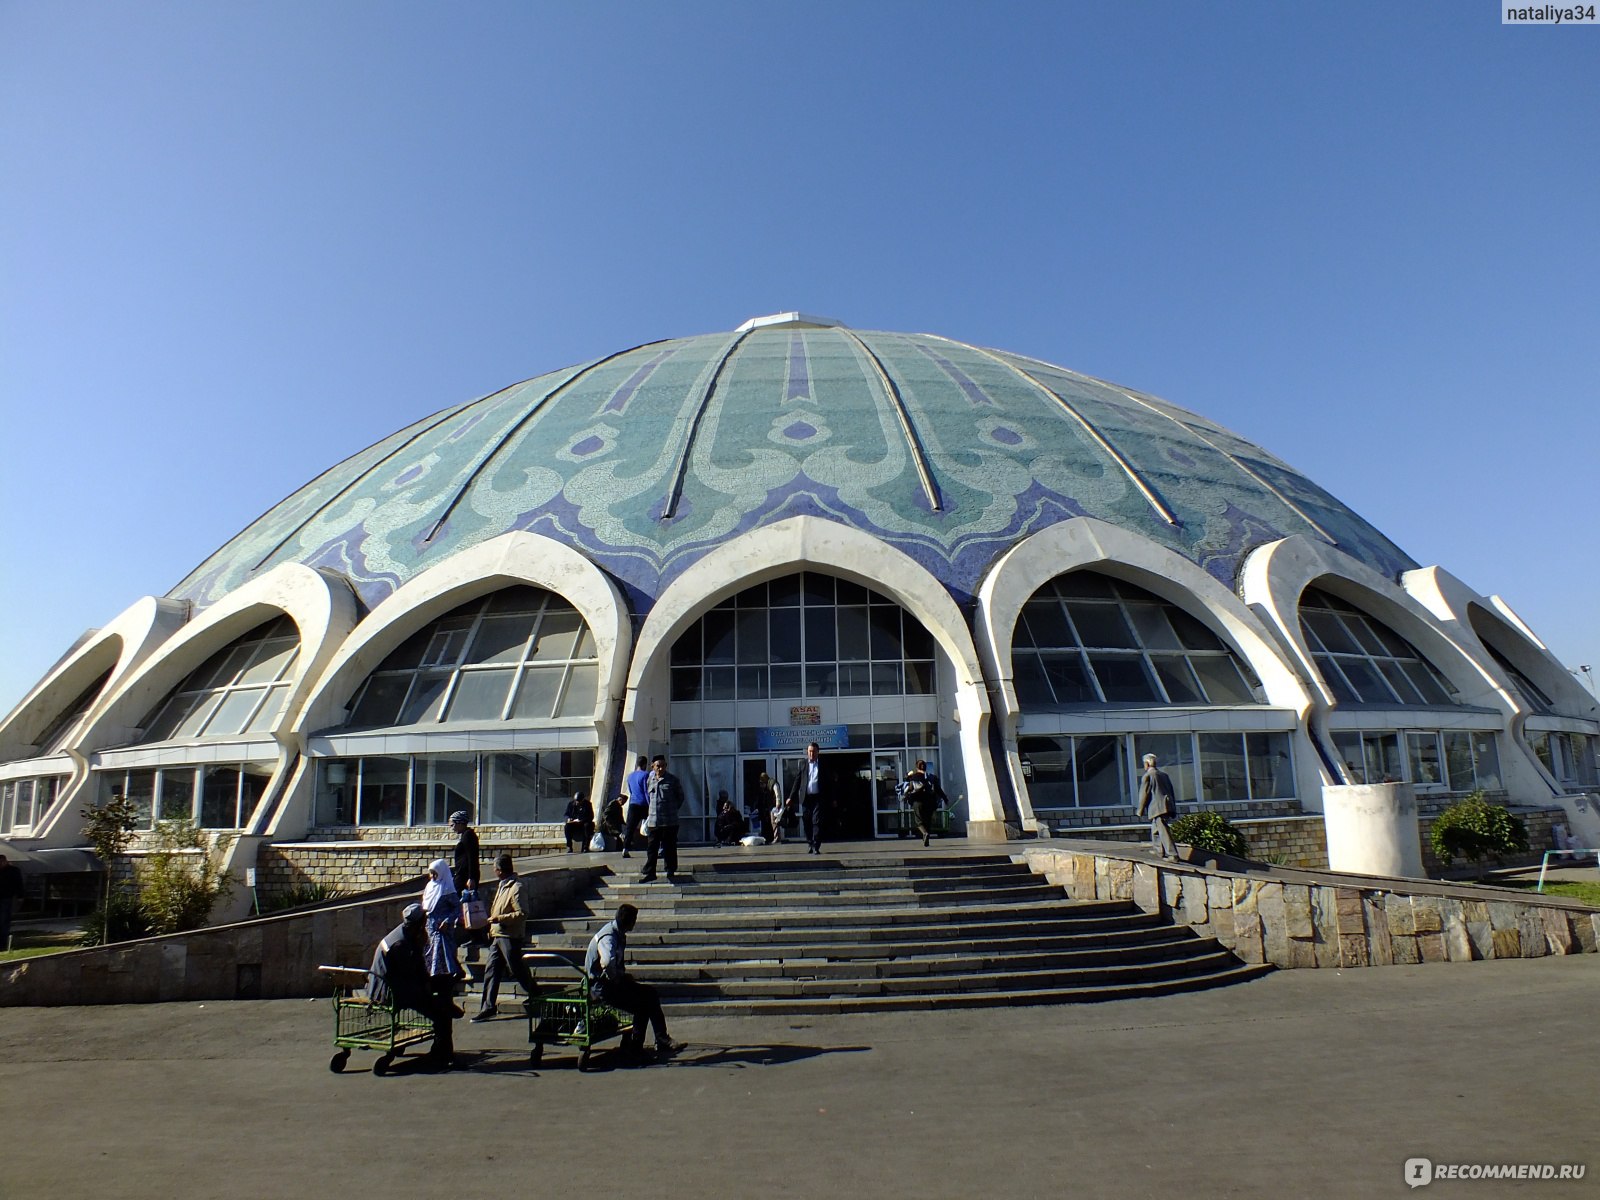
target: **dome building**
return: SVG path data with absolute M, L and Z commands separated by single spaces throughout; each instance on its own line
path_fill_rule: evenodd
M 163 597 L 144 597 L 76 645 L 0 724 L 0 840 L 22 851 L 81 845 L 80 808 L 118 793 L 134 800 L 144 824 L 178 816 L 232 834 L 236 871 L 276 846 L 400 839 L 465 807 L 478 823 L 535 841 L 579 791 L 602 807 L 636 754 L 666 753 L 690 795 L 685 841 L 706 838 L 720 792 L 743 803 L 762 771 L 783 780 L 814 740 L 841 788 L 840 837 L 889 837 L 900 827 L 895 783 L 918 757 L 933 762 L 966 836 L 991 840 L 1129 821 L 1140 755 L 1157 752 L 1184 801 L 1254 816 L 1317 813 L 1324 785 L 1405 779 L 1433 800 L 1483 788 L 1514 803 L 1565 809 L 1575 831 L 1600 837 L 1591 804 L 1600 722 L 1595 704 L 1505 603 L 1413 559 L 1343 504 L 1268 452 L 1173 403 L 1024 356 L 929 336 L 859 330 L 791 312 L 747 322 L 733 332 L 655 342 L 537 377 L 413 423 L 328 469 L 245 528 Z

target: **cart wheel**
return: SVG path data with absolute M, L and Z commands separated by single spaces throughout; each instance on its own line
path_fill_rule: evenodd
M 542 1061 L 543 1043 L 535 1040 L 529 1052 L 529 1067 L 538 1067 Z
M 387 1054 L 381 1056 L 374 1062 L 372 1070 L 375 1076 L 383 1076 L 388 1073 L 393 1060 L 393 1055 Z
M 350 1049 L 342 1049 L 334 1054 L 329 1062 L 329 1070 L 334 1073 L 340 1073 L 344 1070 L 350 1056 Z
M 587 1047 L 581 1050 L 578 1066 L 579 1072 L 588 1072 L 591 1055 L 591 1050 Z

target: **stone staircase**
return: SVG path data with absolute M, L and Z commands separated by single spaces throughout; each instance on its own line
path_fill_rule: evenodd
M 638 978 L 657 986 L 672 1015 L 721 1015 L 752 1010 L 776 1015 L 1083 1002 L 1194 990 L 1253 978 L 1266 968 L 1245 965 L 1217 943 L 1123 902 L 1073 902 L 1039 876 L 1003 855 L 944 855 L 924 850 L 920 854 L 890 853 L 842 857 L 694 860 L 678 883 L 640 884 L 612 874 L 552 918 L 529 922 L 530 947 L 581 959 L 590 937 L 625 900 L 640 908 L 639 924 L 629 939 L 629 967 Z

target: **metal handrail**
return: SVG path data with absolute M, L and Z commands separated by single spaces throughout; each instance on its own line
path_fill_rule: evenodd
M 1592 848 L 1571 848 L 1567 849 L 1548 850 L 1543 853 L 1539 878 L 1536 891 L 1542 894 L 1545 881 L 1545 875 L 1551 856 L 1556 855 L 1583 856 L 1596 855 L 1597 867 L 1600 867 L 1600 850 Z

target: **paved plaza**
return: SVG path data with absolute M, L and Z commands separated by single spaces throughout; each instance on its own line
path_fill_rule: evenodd
M 0 1092 L 5 1116 L 0 1198 L 229 1197 L 488 1195 L 722 1197 L 1105 1197 L 1594 1196 L 1600 1179 L 1594 1056 L 1600 956 L 1362 970 L 1279 972 L 1258 981 L 1198 994 L 1080 1006 L 813 1018 L 683 1020 L 672 1032 L 689 1047 L 669 1065 L 577 1073 L 572 1055 L 553 1049 L 537 1071 L 527 1068 L 525 1023 L 510 1018 L 457 1028 L 466 1068 L 446 1075 L 370 1075 L 371 1054 L 356 1053 L 345 1075 L 329 1073 L 331 1020 L 326 1000 L 0 1010 Z M 1402 1164 L 1415 1156 L 1442 1162 L 1584 1162 L 1590 1171 L 1584 1183 L 1439 1181 L 1414 1194 L 1402 1184 Z

